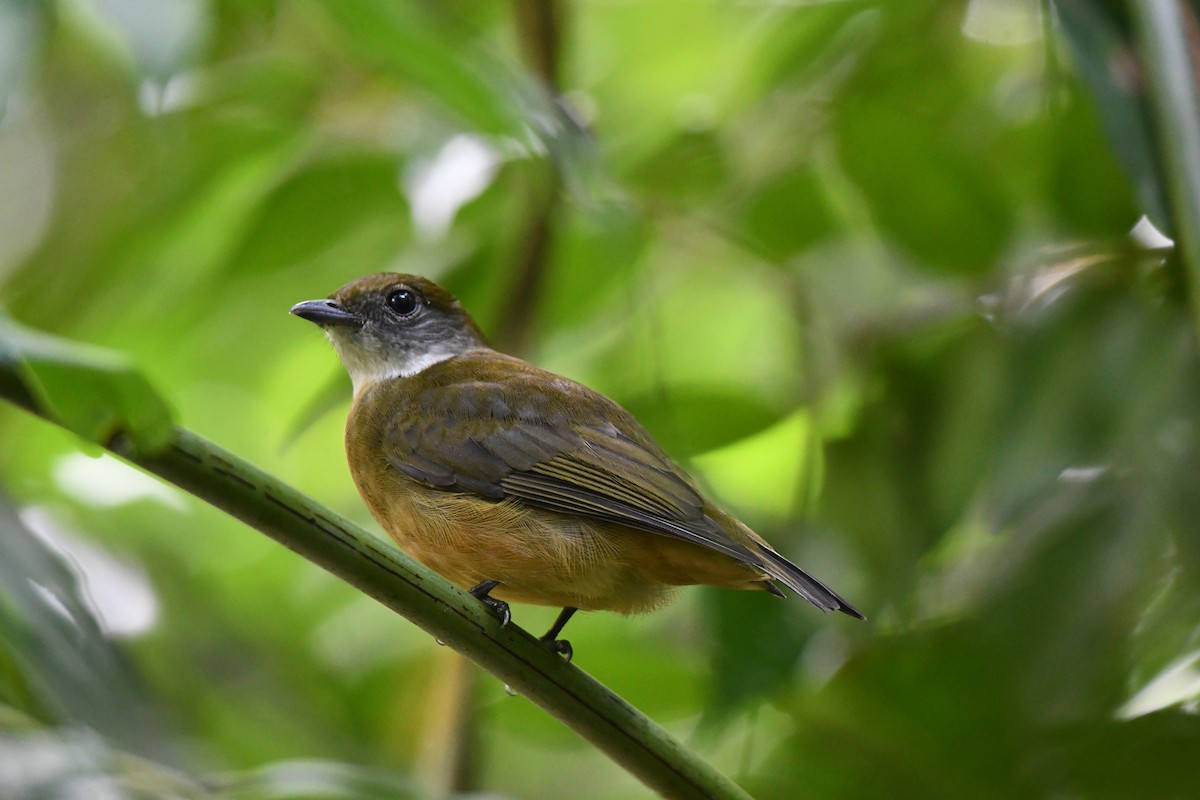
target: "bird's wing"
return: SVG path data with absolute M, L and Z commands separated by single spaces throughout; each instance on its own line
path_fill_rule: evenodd
M 725 554 L 757 568 L 763 568 L 762 557 L 738 540 L 705 513 L 705 502 L 690 481 L 650 439 L 630 415 L 614 403 L 580 385 L 544 373 L 509 376 L 502 380 L 433 384 L 412 397 L 419 414 L 397 408 L 386 435 L 389 464 L 407 476 L 435 488 L 472 493 L 495 501 L 511 498 L 538 508 L 582 516 L 682 539 Z M 584 419 L 575 410 L 583 406 L 604 413 Z

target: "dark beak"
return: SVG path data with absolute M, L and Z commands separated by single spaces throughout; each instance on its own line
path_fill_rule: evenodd
M 363 327 L 364 321 L 356 315 L 347 311 L 334 301 L 329 299 L 305 301 L 297 304 L 290 309 L 290 313 L 317 324 L 323 327 L 334 326 Z

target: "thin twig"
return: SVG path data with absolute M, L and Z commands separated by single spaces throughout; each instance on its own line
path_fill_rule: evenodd
M 514 18 L 518 33 L 521 53 L 528 66 L 545 84 L 552 92 L 560 91 L 560 74 L 565 8 L 561 0 L 514 0 Z

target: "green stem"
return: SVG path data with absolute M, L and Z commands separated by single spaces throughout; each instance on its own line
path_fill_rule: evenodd
M 1200 97 L 1197 92 L 1196 69 L 1188 39 L 1197 35 L 1196 19 L 1180 0 L 1130 0 L 1142 62 L 1145 67 L 1161 151 L 1177 249 L 1190 285 L 1190 298 L 1194 323 L 1200 332 Z
M 251 464 L 183 428 L 176 428 L 168 445 L 155 454 L 138 454 L 120 434 L 104 444 L 105 448 L 232 515 L 381 602 L 497 677 L 513 690 L 541 706 L 665 798 L 750 798 L 741 788 L 638 711 L 574 665 L 569 664 L 514 624 L 504 627 L 477 600 L 376 537 Z M 49 420 L 13 365 L 0 359 L 0 396 Z

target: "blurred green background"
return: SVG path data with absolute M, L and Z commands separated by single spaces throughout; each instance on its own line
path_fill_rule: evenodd
M 1185 272 L 1167 238 L 1175 227 L 1133 26 L 1121 3 L 1014 0 L 867 2 L 416 2 L 392 0 L 0 0 L 0 303 L 16 322 L 129 354 L 187 425 L 362 523 L 371 523 L 347 475 L 340 440 L 350 387 L 326 341 L 286 310 L 373 270 L 419 271 L 456 292 L 499 346 L 596 387 L 630 408 L 717 499 L 869 615 L 865 624 L 757 595 L 687 588 L 667 611 L 638 618 L 583 614 L 569 628 L 578 663 L 762 798 L 1200 797 L 1200 490 L 1200 377 Z M 648 792 L 565 728 L 487 676 L 472 678 L 422 632 L 257 533 L 40 420 L 0 407 L 0 797 L 420 798 L 445 789 L 514 798 L 642 798 Z M 555 610 L 518 607 L 515 622 L 540 632 Z

